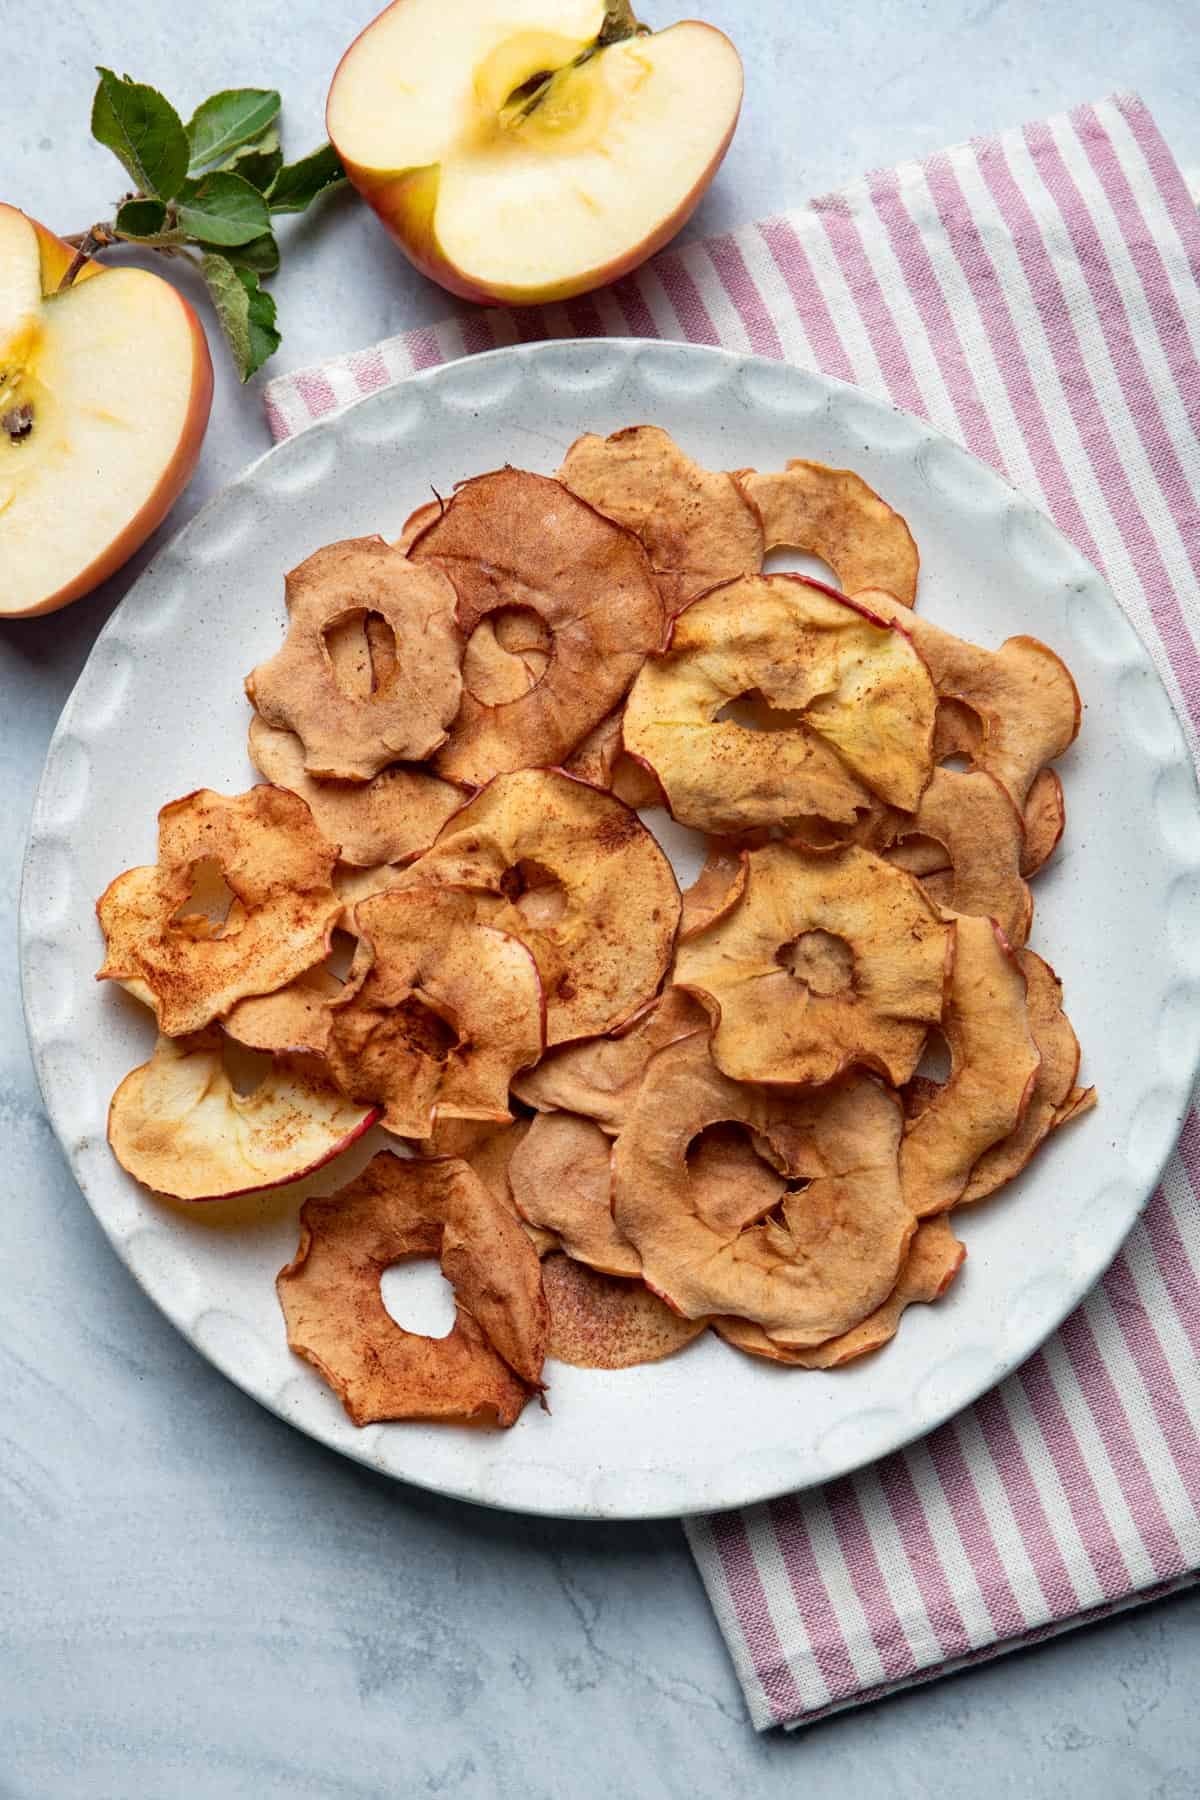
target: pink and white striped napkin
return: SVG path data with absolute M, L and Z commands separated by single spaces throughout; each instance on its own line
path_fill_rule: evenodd
M 1156 661 L 1197 754 L 1200 729 L 1200 229 L 1186 186 L 1148 111 L 1134 96 L 1122 96 L 879 174 L 786 215 L 671 252 L 603 293 L 533 312 L 472 312 L 269 384 L 270 429 L 281 439 L 341 404 L 437 362 L 517 340 L 613 333 L 684 339 L 789 359 L 860 384 L 923 416 L 989 462 L 1051 516 L 1108 578 Z M 1193 1110 L 1158 1192 L 1103 1281 L 1049 1343 L 1006 1383 L 925 1440 L 852 1478 L 768 1505 L 686 1523 L 691 1544 L 758 1726 L 794 1726 L 1150 1598 L 1195 1579 L 1200 1563 L 1200 1127 Z

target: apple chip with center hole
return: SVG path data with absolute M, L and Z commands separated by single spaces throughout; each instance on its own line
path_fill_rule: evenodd
M 542 1266 L 543 1285 L 550 1316 L 548 1356 L 574 1366 L 591 1369 L 620 1369 L 662 1360 L 686 1346 L 707 1329 L 707 1319 L 687 1319 L 675 1312 L 640 1280 L 609 1276 L 563 1254 L 548 1256 Z
M 482 785 L 499 772 L 560 763 L 623 697 L 648 652 L 662 646 L 665 613 L 653 573 L 638 540 L 553 480 L 511 467 L 463 483 L 443 510 L 415 539 L 408 554 L 420 568 L 435 565 L 447 572 L 458 595 L 458 621 L 469 650 L 475 630 L 498 610 L 518 608 L 537 614 L 549 637 L 549 658 L 535 686 L 495 704 L 466 688 L 450 736 L 436 757 L 437 772 L 449 779 Z
M 714 1017 L 713 1054 L 718 1067 L 735 1080 L 807 1084 L 827 1082 L 853 1063 L 875 1068 L 898 1086 L 915 1072 L 929 1026 L 940 1021 L 953 950 L 953 932 L 912 876 L 858 846 L 817 854 L 781 843 L 748 852 L 748 879 L 743 897 L 728 915 L 678 946 L 673 980 L 703 997 Z
M 740 471 L 734 479 L 760 516 L 765 550 L 798 549 L 819 557 L 831 567 L 843 592 L 854 596 L 868 589 L 883 589 L 908 609 L 915 604 L 919 555 L 907 523 L 852 470 L 835 468 L 796 458 L 781 472 Z
M 445 1419 L 513 1425 L 531 1394 L 541 1392 L 548 1323 L 538 1258 L 516 1219 L 493 1199 L 464 1162 L 401 1160 L 384 1151 L 358 1177 L 328 1200 L 308 1200 L 302 1208 L 298 1254 L 276 1279 L 290 1348 L 315 1366 L 339 1397 L 356 1426 L 380 1420 Z M 385 1269 L 404 1258 L 436 1256 L 455 1293 L 456 1319 L 449 1336 L 436 1340 L 406 1331 L 386 1311 L 379 1286 Z
M 470 890 L 479 918 L 521 939 L 529 947 L 541 975 L 547 1006 L 547 1045 L 613 1030 L 628 1020 L 655 994 L 670 958 L 680 907 L 678 888 L 671 864 L 636 814 L 612 797 L 556 770 L 525 770 L 498 777 L 450 821 L 430 851 L 400 874 L 404 886 L 449 884 Z
M 337 1084 L 351 1096 L 383 1103 L 383 1126 L 399 1135 L 428 1139 L 439 1117 L 509 1121 L 508 1088 L 514 1071 L 536 1060 L 545 1041 L 542 991 L 533 957 L 519 939 L 479 919 L 472 895 L 452 887 L 394 890 L 363 901 L 354 909 L 354 924 L 360 940 L 344 991 L 331 1006 L 326 1059 Z
M 455 592 L 447 578 L 435 568 L 416 565 L 379 537 L 367 537 L 334 543 L 318 550 L 285 577 L 289 629 L 282 649 L 246 677 L 246 692 L 261 716 L 273 727 L 294 732 L 302 742 L 307 773 L 323 778 L 365 782 L 394 761 L 425 759 L 442 744 L 460 705 L 462 648 L 455 623 Z M 364 695 L 355 681 L 340 680 L 327 637 L 355 618 L 383 621 L 384 631 L 367 639 L 376 646 L 389 636 L 391 655 L 379 658 L 381 676 Z
M 108 1140 L 119 1163 L 144 1186 L 174 1198 L 199 1201 L 228 1197 L 291 1183 L 323 1165 L 361 1135 L 379 1116 L 376 1108 L 353 1104 L 324 1080 L 309 1059 L 280 1057 L 248 1095 L 237 1092 L 223 1063 L 220 1034 L 211 1030 L 177 1039 L 160 1036 L 150 1060 L 126 1076 L 114 1094 L 109 1110 Z
M 605 438 L 589 433 L 575 440 L 558 473 L 559 480 L 600 512 L 633 532 L 644 546 L 659 583 L 668 611 L 673 613 L 710 588 L 741 575 L 757 573 L 762 566 L 763 535 L 756 510 L 747 500 L 730 474 L 708 470 L 688 457 L 665 430 L 655 426 L 629 426 Z
M 848 600 L 799 576 L 748 577 L 706 594 L 676 619 L 668 652 L 646 661 L 625 705 L 625 750 L 646 762 L 660 781 L 675 819 L 718 835 L 780 823 L 804 814 L 848 824 L 877 797 L 909 811 L 915 808 L 931 773 L 936 697 L 929 673 L 908 636 Z M 722 712 L 751 696 L 763 703 L 758 717 L 744 724 Z
M 680 988 L 669 988 L 640 1013 L 627 1029 L 616 1035 L 579 1040 L 549 1052 L 534 1068 L 520 1074 L 511 1085 L 518 1098 L 541 1112 L 579 1113 L 614 1134 L 620 1129 L 651 1057 L 667 1044 L 696 1031 L 709 1032 L 709 1020 L 701 1003 Z
M 173 1036 L 201 1029 L 246 996 L 271 993 L 323 959 L 342 905 L 330 884 L 336 854 L 320 834 L 304 801 L 284 789 L 263 785 L 231 798 L 203 788 L 163 807 L 159 814 L 158 863 L 126 871 L 111 883 L 96 905 L 106 944 L 105 960 L 96 978 L 121 980 L 154 1007 L 160 1030 Z M 232 898 L 225 921 L 215 921 L 202 912 L 186 912 L 198 876 L 219 872 Z

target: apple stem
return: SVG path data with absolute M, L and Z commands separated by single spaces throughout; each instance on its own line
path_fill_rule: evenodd
M 63 241 L 75 247 L 75 255 L 58 285 L 56 292 L 63 292 L 71 287 L 83 267 L 95 250 L 107 247 L 117 241 L 111 227 L 104 223 L 97 223 L 81 233 L 68 237 Z

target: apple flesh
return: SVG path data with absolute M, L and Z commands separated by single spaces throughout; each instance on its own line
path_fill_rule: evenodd
M 721 162 L 737 122 L 743 83 L 739 54 L 720 30 L 689 20 L 657 33 L 644 32 L 624 10 L 597 0 L 397 0 L 352 43 L 334 76 L 327 104 L 327 129 L 354 183 L 416 266 L 454 293 L 478 301 L 517 304 L 561 300 L 619 278 L 662 247 L 693 212 Z
M 67 290 L 57 291 L 75 253 L 15 207 L 0 204 L 0 616 L 23 616 L 55 610 L 88 592 L 124 563 L 159 524 L 193 472 L 204 434 L 212 397 L 212 364 L 202 329 L 190 305 L 170 284 L 148 271 L 86 263 Z

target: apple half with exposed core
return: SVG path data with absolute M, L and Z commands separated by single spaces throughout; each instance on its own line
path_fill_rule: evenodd
M 396 0 L 353 43 L 334 74 L 327 105 L 327 129 L 351 179 L 414 264 L 448 290 L 475 301 L 521 304 L 562 300 L 620 278 L 668 243 L 697 206 L 725 154 L 737 122 L 744 85 L 740 57 L 723 32 L 692 20 L 652 33 L 636 21 L 623 0 Z
M 23 616 L 51 611 L 89 592 L 124 563 L 160 523 L 193 472 L 207 424 L 212 394 L 212 367 L 204 333 L 190 305 L 167 281 L 147 271 L 85 262 L 67 288 L 59 287 L 74 262 L 71 248 L 14 207 L 0 204 L 0 616 Z

